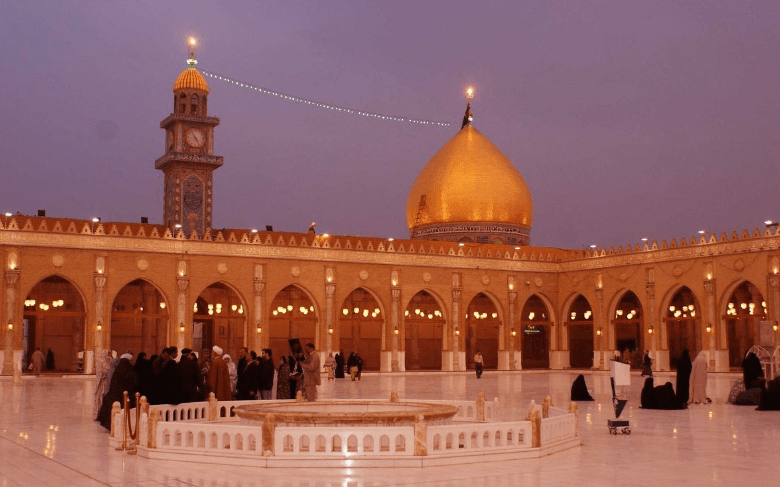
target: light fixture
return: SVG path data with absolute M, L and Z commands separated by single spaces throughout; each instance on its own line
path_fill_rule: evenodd
M 648 238 L 644 237 L 646 238 L 642 238 L 641 241 L 646 242 L 648 241 Z
M 328 330 L 328 334 L 333 334 L 333 326 L 331 325 L 329 325 Z
M 96 327 L 97 331 L 102 331 L 102 323 L 103 322 L 99 321 Z
M 648 333 L 651 334 L 653 334 L 653 326 L 651 325 L 648 329 Z
M 773 331 L 777 332 L 778 330 L 778 325 L 775 323 L 773 326 Z
M 533 320 L 535 315 L 535 313 L 533 312 L 529 312 L 528 318 L 529 320 Z
M 394 238 L 390 237 L 390 238 L 386 239 L 391 242 L 394 241 Z
M 517 333 L 516 329 L 514 328 L 512 328 L 511 333 L 513 337 L 515 337 Z
M 233 311 L 237 311 L 238 307 L 236 304 L 235 304 L 231 305 L 232 312 Z
M 699 230 L 698 233 L 702 235 L 706 233 L 706 230 Z
M 674 312 L 676 308 L 674 307 L 676 306 L 669 306 L 669 310 L 670 312 Z
M 13 325 L 12 320 L 9 319 L 7 326 L 8 330 L 13 330 Z
M 185 330 L 185 328 L 184 323 L 180 323 L 180 331 L 182 334 Z
M 591 250 L 592 249 L 596 249 L 597 247 L 597 245 L 593 244 L 594 245 L 590 245 Z
M 394 327 L 393 333 L 396 335 L 400 334 L 399 333 L 399 329 L 397 325 L 395 326 Z
M 461 241 L 458 245 L 461 247 L 462 247 L 466 245 L 462 242 Z
M 602 331 L 601 327 L 599 327 L 596 332 L 597 336 L 601 336 L 602 335 Z
M 161 309 L 165 309 L 166 308 L 166 304 L 165 302 L 161 302 L 160 301 L 159 306 Z
M 460 332 L 458 328 L 456 326 L 455 331 L 455 335 L 458 336 L 459 336 Z
M 710 324 L 708 324 L 706 328 L 706 332 L 709 333 L 712 331 L 712 325 Z
M 251 228 L 251 233 L 258 233 L 258 230 L 254 228 L 252 230 Z
M 257 333 L 261 333 L 262 331 L 262 327 L 260 323 L 258 323 L 256 327 L 256 331 Z
M 175 223 L 174 227 L 177 229 L 181 229 L 182 227 L 182 225 L 177 223 L 176 225 Z
M 289 311 L 292 311 L 293 309 L 293 307 L 290 303 L 287 307 L 288 312 Z
M 348 315 L 349 311 L 347 308 L 344 308 L 342 311 L 343 315 Z

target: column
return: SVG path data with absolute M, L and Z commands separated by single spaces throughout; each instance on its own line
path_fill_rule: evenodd
M 95 358 L 99 357 L 105 345 L 103 341 L 103 323 L 109 323 L 105 316 L 105 286 L 107 282 L 107 275 L 98 266 L 98 271 L 94 272 L 95 294 L 95 320 L 94 353 Z M 85 372 L 92 374 L 93 370 L 85 368 Z
M 707 321 L 705 324 L 705 333 L 708 325 L 711 327 L 710 333 L 707 333 L 707 344 L 710 363 L 710 370 L 717 370 L 718 366 L 715 355 L 716 341 L 716 334 L 720 328 L 723 328 L 716 314 L 715 297 L 715 289 L 716 291 L 715 279 L 706 279 L 704 283 L 707 305 Z
M 328 353 L 331 351 L 332 346 L 331 339 L 331 335 L 333 328 L 333 303 L 336 286 L 335 275 L 335 269 L 330 267 L 326 269 L 326 282 L 325 286 L 326 298 L 325 325 L 326 341 L 325 346 Z M 319 337 L 315 337 L 318 341 L 317 347 L 321 347 L 319 341 Z M 317 333 L 319 333 L 320 328 L 316 327 Z
M 17 320 L 15 311 L 16 307 L 16 289 L 20 273 L 19 269 L 15 267 L 15 254 L 10 254 L 14 256 L 14 262 L 12 267 L 9 263 L 10 268 L 5 271 L 6 290 L 7 320 L 5 327 L 5 348 L 2 375 L 13 375 L 14 365 L 14 328 L 20 328 L 21 320 Z M 12 260 L 9 255 L 9 262 Z
M 254 285 L 254 307 L 253 316 L 255 320 L 255 326 L 250 333 L 254 334 L 254 339 L 250 340 L 247 335 L 246 346 L 250 349 L 254 349 L 267 348 L 269 341 L 264 338 L 269 335 L 270 330 L 264 325 L 263 302 L 263 293 L 265 285 L 264 272 L 264 264 L 255 264 L 255 270 L 253 283 Z
M 517 325 L 515 317 L 515 305 L 517 293 L 514 289 L 514 285 L 513 278 L 510 278 L 508 297 L 509 301 L 508 313 L 509 315 L 509 337 L 508 370 L 516 370 L 515 351 L 515 333 L 519 330 L 516 330 Z M 500 336 L 502 340 L 504 335 L 502 332 Z
M 774 274 L 769 274 L 769 282 L 772 296 L 771 303 L 772 303 L 770 320 L 773 321 L 776 327 L 780 322 L 780 275 Z M 774 346 L 778 347 L 777 331 L 774 334 Z
M 605 334 L 608 335 L 605 325 L 603 301 L 603 290 L 599 286 L 595 290 L 597 301 L 597 310 L 598 308 L 597 320 L 598 352 L 595 354 L 593 367 L 606 370 L 608 366 L 606 359 L 606 354 L 604 348 Z
M 666 324 L 664 321 L 660 326 L 656 326 L 655 286 L 654 282 L 646 282 L 646 291 L 648 298 L 648 307 L 646 328 L 650 338 L 650 351 L 654 361 L 656 370 L 668 370 L 669 366 L 668 350 L 662 351 L 658 351 L 658 341 L 657 336 L 660 332 L 661 336 L 660 340 L 662 344 L 666 342 Z M 653 330 L 653 334 L 649 334 L 650 326 Z
M 399 286 L 394 286 L 391 290 L 392 303 L 391 306 L 392 349 L 391 354 L 391 371 L 395 372 L 400 370 L 399 367 L 399 359 L 398 354 L 399 350 L 400 316 L 400 300 L 401 290 Z
M 452 328 L 453 332 L 452 336 L 453 370 L 465 370 L 465 363 L 461 366 L 459 357 L 460 353 L 459 348 L 459 335 L 460 331 L 459 322 L 460 310 L 459 308 L 461 291 L 460 289 L 452 290 Z
M 175 326 L 178 331 L 177 345 L 180 350 L 185 347 L 185 332 L 186 328 L 185 324 L 186 320 L 186 308 L 187 300 L 188 278 L 184 277 L 177 277 L 177 286 L 178 296 L 177 307 L 176 322 Z

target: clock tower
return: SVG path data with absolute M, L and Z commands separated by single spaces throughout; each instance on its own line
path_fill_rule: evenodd
M 173 112 L 159 124 L 166 131 L 165 146 L 165 154 L 155 161 L 155 168 L 164 172 L 164 207 L 163 222 L 175 235 L 178 224 L 184 233 L 188 237 L 194 230 L 201 237 L 212 228 L 213 171 L 223 164 L 223 157 L 214 155 L 213 130 L 220 123 L 218 118 L 208 116 L 207 111 L 208 84 L 203 76 L 195 67 L 196 61 L 192 51 L 188 60 L 189 66 L 178 77 L 173 86 Z

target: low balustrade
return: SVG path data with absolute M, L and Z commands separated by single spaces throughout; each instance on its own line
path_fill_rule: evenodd
M 529 421 L 518 421 L 514 422 L 484 423 L 432 426 L 427 429 L 427 441 L 426 448 L 428 456 L 442 455 L 462 451 L 492 451 L 526 449 L 531 449 L 532 426 Z
M 423 402 L 456 406 L 458 410 L 450 424 L 429 424 L 420 416 L 413 424 L 377 426 L 275 425 L 272 419 L 261 424 L 248 424 L 234 416 L 235 406 L 250 404 L 258 401 L 234 401 L 218 402 L 212 397 L 208 402 L 149 406 L 143 398 L 139 402 L 140 411 L 133 409 L 121 410 L 118 403 L 114 406 L 110 441 L 113 446 L 137 450 L 142 456 L 185 460 L 196 456 L 201 461 L 220 462 L 219 458 L 232 457 L 248 465 L 274 466 L 274 458 L 279 459 L 278 466 L 289 465 L 289 459 L 304 457 L 330 462 L 337 460 L 376 462 L 390 462 L 388 466 L 398 465 L 393 459 L 434 464 L 438 461 L 463 463 L 471 457 L 503 459 L 518 455 L 539 456 L 546 447 L 554 451 L 579 445 L 577 405 L 571 402 L 568 409 L 553 407 L 549 396 L 541 406 L 531 402 L 527 417 L 522 420 L 501 421 L 498 398 L 488 402 L 481 393 L 476 401 L 427 400 Z M 291 401 L 262 401 L 266 403 L 287 403 Z M 399 402 L 396 394 L 391 402 Z M 359 400 L 343 400 L 348 404 Z
M 279 427 L 275 429 L 275 456 L 284 457 L 307 455 L 314 455 L 326 457 L 375 456 L 414 455 L 414 427 L 408 426 L 390 426 L 392 427 L 358 428 L 328 427 Z

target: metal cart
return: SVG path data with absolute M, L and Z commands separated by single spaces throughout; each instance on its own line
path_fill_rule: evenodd
M 610 363 L 610 378 L 613 395 L 613 407 L 615 415 L 615 419 L 608 419 L 608 428 L 611 434 L 617 435 L 618 431 L 624 434 L 631 434 L 630 424 L 628 420 L 621 420 L 619 419 L 627 403 L 627 399 L 619 399 L 616 390 L 616 386 L 621 387 L 630 386 L 630 365 L 613 359 Z

